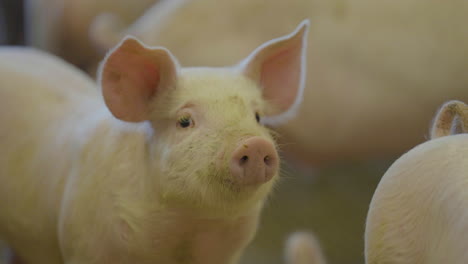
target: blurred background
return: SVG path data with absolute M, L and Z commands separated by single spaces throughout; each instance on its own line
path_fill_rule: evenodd
M 283 245 L 289 233 L 299 230 L 309 230 L 316 234 L 323 248 L 329 263 L 363 263 L 365 218 L 370 200 L 380 178 L 395 159 L 425 139 L 433 116 L 440 105 L 449 99 L 468 100 L 468 1 L 462 0 L 439 1 L 435 0 L 223 0 L 28 0 L 0 0 L 0 44 L 5 45 L 27 45 L 42 49 L 63 58 L 94 77 L 97 65 L 107 50 L 128 34 L 134 35 L 150 45 L 161 45 L 169 48 L 184 66 L 204 65 L 209 66 L 228 65 L 236 63 L 265 41 L 289 33 L 305 18 L 311 19 L 307 64 L 307 82 L 303 103 L 296 118 L 278 129 L 284 157 L 283 179 L 266 206 L 257 236 L 243 258 L 242 264 L 266 263 L 283 264 Z
M 24 39 L 23 8 L 23 1 L 11 0 L 0 0 L 0 44 L 5 45 L 24 45 Z

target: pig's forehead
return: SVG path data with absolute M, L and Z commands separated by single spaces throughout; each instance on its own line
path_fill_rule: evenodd
M 190 99 L 214 99 L 221 100 L 234 97 L 235 96 L 250 101 L 257 101 L 261 99 L 261 92 L 258 86 L 251 80 L 235 70 L 228 68 L 192 68 L 190 69 L 185 69 L 180 72 L 177 84 L 177 92 L 180 97 Z

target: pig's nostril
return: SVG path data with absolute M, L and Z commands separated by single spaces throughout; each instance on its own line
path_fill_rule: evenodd
M 268 166 L 270 166 L 272 162 L 270 156 L 269 157 L 268 155 L 264 157 L 264 163 Z
M 249 159 L 248 156 L 245 155 L 241 157 L 243 158 L 240 159 L 240 163 L 241 165 L 245 164 L 248 160 Z

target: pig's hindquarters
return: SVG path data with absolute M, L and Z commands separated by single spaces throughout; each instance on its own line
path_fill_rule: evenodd
M 466 250 L 466 235 L 468 231 L 467 221 L 468 217 L 468 196 L 466 190 L 468 183 L 466 171 L 467 158 L 465 154 L 468 150 L 468 134 L 462 134 L 434 139 L 416 147 L 404 155 L 393 164 L 383 177 L 376 190 L 370 206 L 366 227 L 366 263 L 410 263 L 468 263 L 468 254 Z

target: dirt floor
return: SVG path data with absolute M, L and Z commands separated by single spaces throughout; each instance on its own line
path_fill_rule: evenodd
M 391 161 L 353 164 L 344 164 L 320 170 L 300 171 L 288 167 L 282 181 L 268 203 L 264 211 L 257 237 L 245 253 L 242 264 L 257 264 L 261 263 L 278 264 L 283 263 L 283 245 L 289 233 L 299 230 L 308 230 L 313 232 L 318 238 L 324 250 L 328 263 L 333 264 L 345 263 L 350 264 L 364 263 L 364 236 L 365 220 L 370 200 L 381 177 L 390 165 Z

